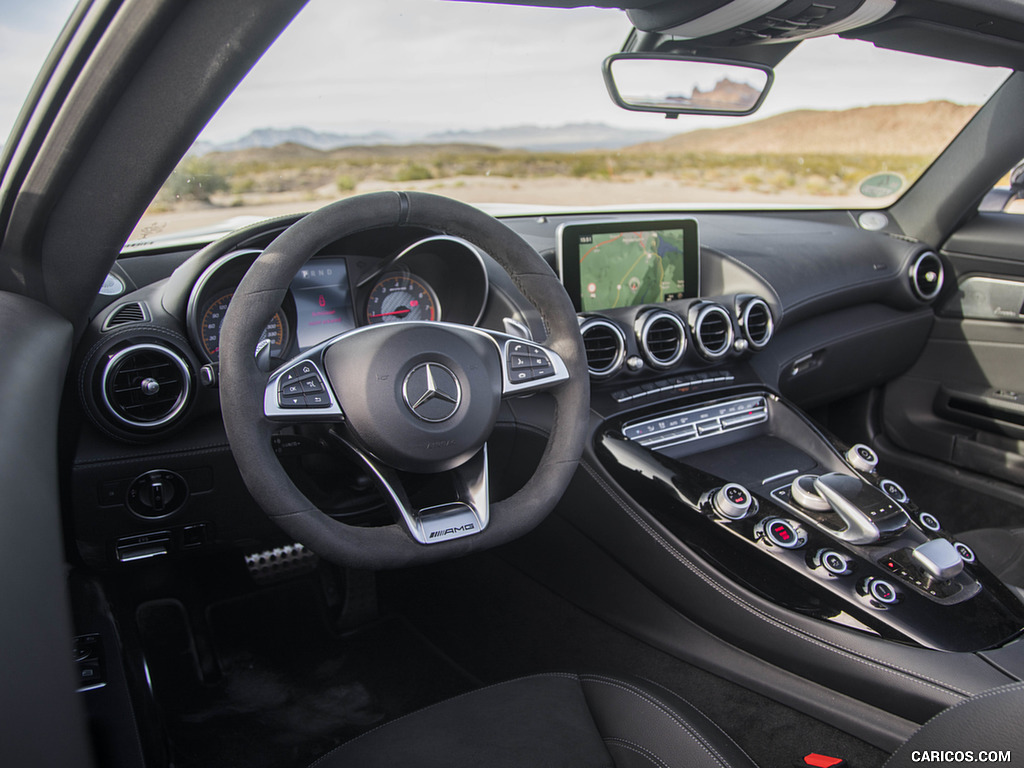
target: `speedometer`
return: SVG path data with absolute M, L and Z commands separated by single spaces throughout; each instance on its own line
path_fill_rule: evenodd
M 228 292 L 216 298 L 208 304 L 203 314 L 200 330 L 203 347 L 210 360 L 214 362 L 219 359 L 220 335 L 225 313 L 233 296 L 233 292 Z M 271 344 L 270 352 L 273 357 L 279 357 L 283 351 L 287 340 L 287 327 L 283 314 L 279 312 L 272 317 L 261 336 L 260 341 L 267 339 Z
M 366 319 L 371 324 L 404 320 L 417 320 L 434 321 L 440 319 L 440 305 L 432 288 L 424 280 L 404 273 L 383 276 L 371 289 L 367 302 Z

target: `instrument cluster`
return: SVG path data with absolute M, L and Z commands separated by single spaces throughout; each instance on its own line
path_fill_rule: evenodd
M 457 237 L 442 235 L 421 239 L 396 253 L 382 258 L 361 254 L 325 252 L 312 257 L 297 273 L 278 312 L 269 321 L 260 340 L 269 342 L 271 359 L 279 363 L 337 334 L 364 325 L 410 321 L 442 321 L 475 325 L 484 313 L 489 287 L 483 253 L 472 244 Z M 257 250 L 241 250 L 228 254 L 212 264 L 200 277 L 190 295 L 187 312 L 189 335 L 198 355 L 210 364 L 219 361 L 221 327 L 238 285 L 261 252 Z

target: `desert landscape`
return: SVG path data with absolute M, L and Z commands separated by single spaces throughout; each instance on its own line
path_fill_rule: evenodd
M 287 213 L 304 212 L 349 195 L 385 189 L 414 189 L 434 192 L 475 204 L 532 204 L 569 208 L 602 205 L 702 205 L 876 207 L 888 200 L 863 196 L 858 190 L 865 178 L 884 172 L 898 175 L 909 186 L 978 109 L 937 100 L 922 104 L 875 106 L 838 111 L 799 110 L 725 128 L 699 130 L 616 148 L 583 148 L 575 151 L 508 147 L 469 142 L 357 145 L 323 149 L 292 141 L 279 144 L 207 151 L 187 156 L 165 184 L 131 237 L 140 239 Z

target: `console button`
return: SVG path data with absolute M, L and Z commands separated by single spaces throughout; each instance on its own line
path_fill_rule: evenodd
M 961 542 L 955 542 L 954 545 L 958 553 L 964 562 L 971 563 L 975 562 L 976 556 L 973 550 L 965 544 Z
M 813 560 L 816 566 L 822 568 L 829 573 L 835 576 L 844 576 L 852 573 L 854 565 L 852 558 L 842 553 L 832 549 L 821 549 L 816 554 Z
M 897 482 L 887 479 L 881 481 L 880 486 L 883 491 L 897 502 L 902 503 L 909 501 L 909 497 L 905 490 Z
M 770 518 L 761 522 L 757 527 L 757 532 L 761 534 L 762 538 L 771 544 L 786 549 L 797 549 L 805 545 L 807 540 L 806 531 L 795 521 L 782 518 Z
M 941 525 L 938 519 L 933 515 L 927 512 L 923 512 L 918 515 L 918 520 L 922 527 L 935 532 L 939 531 L 941 529 Z
M 712 498 L 712 505 L 717 513 L 730 520 L 740 520 L 757 510 L 749 491 L 741 485 L 733 483 L 729 483 L 716 491 Z
M 874 470 L 878 462 L 878 457 L 869 446 L 859 443 L 852 446 L 846 453 L 846 458 L 851 465 L 857 470 L 865 472 L 869 472 Z
M 862 592 L 883 606 L 889 606 L 899 602 L 899 594 L 891 583 L 879 578 L 870 577 L 862 583 L 861 588 Z

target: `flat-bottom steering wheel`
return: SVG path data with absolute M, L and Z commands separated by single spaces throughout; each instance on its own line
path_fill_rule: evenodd
M 231 448 L 247 487 L 265 512 L 296 540 L 332 562 L 352 567 L 378 569 L 425 563 L 498 545 L 528 532 L 548 514 L 567 487 L 582 451 L 589 415 L 589 382 L 576 314 L 559 280 L 535 251 L 507 227 L 476 208 L 442 197 L 423 193 L 382 192 L 345 199 L 302 218 L 275 239 L 250 268 L 234 294 L 223 322 L 220 353 L 220 390 L 222 414 Z M 462 238 L 484 251 L 506 270 L 521 293 L 540 313 L 547 336 L 542 343 L 484 329 L 441 322 L 407 322 L 373 325 L 344 332 L 306 351 L 269 374 L 261 370 L 253 353 L 269 320 L 279 309 L 292 279 L 307 260 L 328 245 L 360 230 L 404 226 L 429 228 Z M 312 504 L 292 482 L 275 455 L 271 437 L 284 426 L 329 421 L 333 432 L 373 476 L 395 514 L 395 523 L 376 527 L 352 526 L 333 519 Z M 546 391 L 555 403 L 547 446 L 532 477 L 512 496 L 491 504 L 488 486 L 487 441 L 495 425 L 501 399 Z M 405 490 L 401 473 L 450 474 L 452 499 L 416 509 Z

